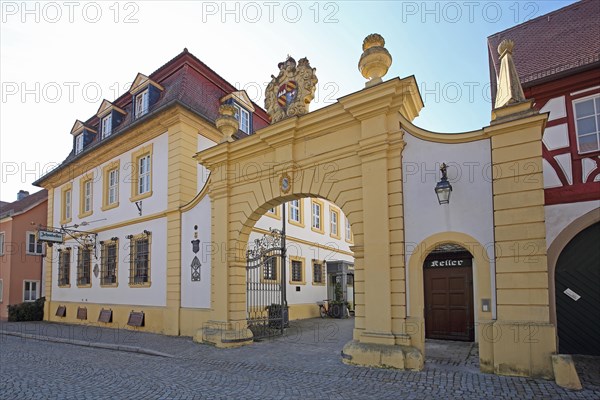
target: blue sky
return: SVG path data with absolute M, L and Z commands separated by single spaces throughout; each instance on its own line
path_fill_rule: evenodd
M 486 37 L 574 2 L 568 1 L 304 1 L 202 2 L 197 1 L 41 2 L 1 1 L 0 40 L 0 79 L 2 86 L 0 108 L 0 157 L 1 173 L 0 200 L 13 202 L 19 189 L 38 191 L 31 183 L 50 168 L 63 160 L 72 146 L 71 127 L 76 119 L 84 120 L 95 114 L 103 98 L 112 100 L 122 94 L 138 72 L 149 74 L 186 48 L 231 83 L 243 89 L 259 104 L 263 104 L 263 91 L 272 74 L 277 73 L 277 64 L 289 54 L 296 58 L 307 57 L 316 69 L 319 82 L 312 110 L 331 104 L 338 98 L 364 88 L 364 81 L 357 68 L 363 37 L 375 32 L 383 35 L 394 62 L 384 79 L 415 75 L 426 106 L 414 123 L 426 129 L 442 132 L 461 132 L 480 128 L 488 124 L 490 119 L 489 76 Z

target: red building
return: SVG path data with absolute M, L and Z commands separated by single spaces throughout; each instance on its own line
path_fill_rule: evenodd
M 18 304 L 23 302 L 34 301 L 42 295 L 43 271 L 43 255 L 44 249 L 42 243 L 36 240 L 36 232 L 39 225 L 46 225 L 47 217 L 47 190 L 41 190 L 31 195 L 23 191 L 19 192 L 17 201 L 10 203 L 3 202 L 0 206 L 0 319 L 6 319 L 8 315 L 8 305 Z
M 496 78 L 500 67 L 497 48 L 502 40 L 509 39 L 515 42 L 514 60 L 526 98 L 533 99 L 535 107 L 549 116 L 543 139 L 543 169 L 546 210 L 547 252 L 550 280 L 551 321 L 557 324 L 559 349 L 561 353 L 588 354 L 600 355 L 600 216 L 600 4 L 595 0 L 584 0 L 488 37 L 490 74 L 492 85 L 492 100 L 496 94 Z M 522 168 L 537 168 L 522 164 Z

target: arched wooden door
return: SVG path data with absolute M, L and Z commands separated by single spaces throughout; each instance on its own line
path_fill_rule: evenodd
M 573 354 L 600 355 L 600 223 L 596 223 L 577 234 L 567 245 L 558 258 L 555 275 L 556 297 L 557 327 L 560 353 Z

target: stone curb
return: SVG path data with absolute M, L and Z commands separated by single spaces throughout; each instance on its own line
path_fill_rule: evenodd
M 97 348 L 106 349 L 125 352 L 129 352 L 161 357 L 172 358 L 176 358 L 173 355 L 135 346 L 120 345 L 109 343 L 95 342 L 91 342 L 80 340 L 67 339 L 47 336 L 42 336 L 38 335 L 21 333 L 12 331 L 0 330 L 0 335 L 7 335 L 36 340 L 75 345 L 77 346 Z

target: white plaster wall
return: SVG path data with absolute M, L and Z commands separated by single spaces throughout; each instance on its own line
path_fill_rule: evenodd
M 72 181 L 72 220 L 69 225 L 79 224 L 83 221 L 90 222 L 90 225 L 83 229 L 91 230 L 100 228 L 104 226 L 119 223 L 139 217 L 135 202 L 130 202 L 131 192 L 131 180 L 134 169 L 131 162 L 131 154 L 141 148 L 153 143 L 152 170 L 152 196 L 142 200 L 142 215 L 144 216 L 164 211 L 167 207 L 168 173 L 168 134 L 164 133 L 158 137 L 122 154 L 108 162 L 88 171 L 77 175 Z M 104 211 L 101 210 L 103 198 L 103 183 L 102 168 L 116 160 L 120 160 L 119 183 L 119 207 Z M 83 219 L 79 219 L 80 178 L 85 175 L 89 176 L 93 174 L 94 179 L 93 192 L 93 214 Z M 61 210 L 61 193 L 64 185 L 54 190 L 54 201 L 53 212 L 54 226 L 60 226 Z
M 545 206 L 546 226 L 546 240 L 548 249 L 560 233 L 563 230 L 575 220 L 585 214 L 595 209 L 600 209 L 600 200 L 573 203 L 551 205 Z
M 191 308 L 211 308 L 211 256 L 213 251 L 220 251 L 211 245 L 211 204 L 209 196 L 205 196 L 193 209 L 187 212 L 182 215 L 181 272 L 181 306 Z M 191 264 L 194 256 L 197 256 L 201 264 L 201 280 L 192 282 L 191 279 Z M 191 241 L 195 240 L 195 232 L 199 241 L 199 252 L 194 254 Z M 193 229 L 196 225 L 198 229 Z
M 207 168 L 198 163 L 197 165 L 198 187 L 199 192 L 201 190 L 208 179 L 210 172 Z M 215 145 L 216 143 L 209 139 L 199 134 L 198 138 L 198 142 L 197 151 L 199 152 Z
M 142 223 L 129 225 L 103 231 L 98 234 L 98 242 L 114 237 L 119 237 L 119 263 L 118 267 L 119 283 L 118 288 L 100 288 L 100 280 L 92 275 L 92 288 L 76 288 L 76 256 L 78 243 L 71 240 L 65 244 L 72 246 L 71 281 L 71 288 L 58 288 L 58 260 L 56 246 L 52 249 L 53 262 L 52 275 L 52 298 L 56 301 L 68 301 L 110 304 L 122 304 L 160 306 L 166 306 L 166 218 L 158 218 Z M 152 164 L 152 196 L 142 200 L 142 217 L 162 212 L 167 208 L 168 168 L 168 134 L 164 133 L 156 138 L 118 156 L 110 161 L 90 170 L 76 175 L 72 181 L 72 219 L 68 226 L 80 225 L 77 229 L 94 232 L 115 224 L 122 224 L 140 217 L 136 204 L 130 201 L 131 193 L 131 175 L 134 171 L 131 161 L 131 154 L 141 148 L 153 143 Z M 128 284 L 129 270 L 129 241 L 125 236 L 139 234 L 144 230 L 152 231 L 151 268 L 151 286 L 147 288 L 136 287 L 130 288 Z M 103 190 L 102 168 L 115 160 L 120 160 L 119 181 L 119 206 L 102 212 Z M 89 176 L 93 174 L 93 214 L 82 219 L 78 218 L 80 195 L 80 180 L 82 176 Z M 55 227 L 60 227 L 62 201 L 61 196 L 63 185 L 54 190 L 53 219 Z M 92 270 L 95 264 L 100 265 L 100 246 L 97 245 L 97 259 L 92 260 Z M 81 224 L 87 221 L 88 225 Z
M 492 187 L 491 178 L 491 154 L 490 141 L 486 140 L 457 144 L 436 143 L 425 141 L 405 133 L 406 146 L 403 152 L 405 238 L 406 244 L 406 265 L 408 265 L 411 255 L 422 250 L 417 247 L 423 240 L 437 233 L 450 231 L 463 233 L 471 236 L 484 247 L 491 265 L 492 315 L 495 319 L 495 278 Z M 448 165 L 448 176 L 453 188 L 449 204 L 439 205 L 434 189 L 440 178 L 439 166 L 443 161 Z M 406 273 L 407 291 L 410 291 L 410 283 L 407 269 Z M 474 286 L 474 297 L 477 298 L 477 287 Z M 474 277 L 476 282 L 476 268 L 473 268 Z M 474 302 L 474 307 L 479 307 L 478 302 Z
M 70 288 L 65 288 L 58 287 L 58 246 L 52 246 L 53 267 L 52 274 L 52 301 L 58 301 L 99 303 L 106 304 L 118 304 L 152 306 L 166 306 L 166 267 L 167 263 L 166 246 L 166 217 L 98 233 L 96 257 L 92 259 L 92 271 L 91 278 L 92 284 L 90 288 L 78 288 L 76 283 L 77 275 L 77 250 L 78 243 L 71 239 L 65 242 L 65 246 L 71 246 Z M 148 229 L 151 233 L 151 246 L 150 261 L 151 269 L 151 287 L 129 287 L 129 241 L 125 236 L 139 234 Z M 118 287 L 100 287 L 100 273 L 97 278 L 92 272 L 96 263 L 100 269 L 100 241 L 107 240 L 113 237 L 119 237 L 118 270 Z

